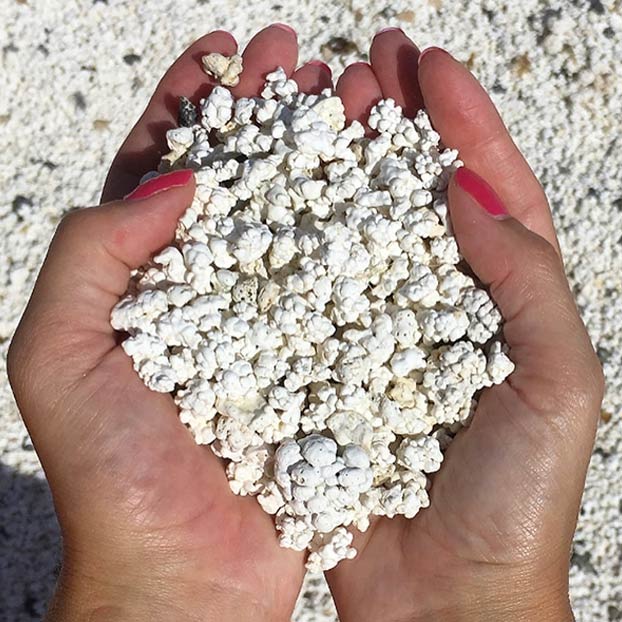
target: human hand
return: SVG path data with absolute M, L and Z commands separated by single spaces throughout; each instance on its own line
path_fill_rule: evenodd
M 208 94 L 212 84 L 201 69 L 200 56 L 215 51 L 230 55 L 236 52 L 236 42 L 228 33 L 214 32 L 199 40 L 181 56 L 161 81 L 148 107 L 114 160 L 103 194 L 104 205 L 71 213 L 60 223 L 30 301 L 11 344 L 8 361 L 10 378 L 15 395 L 50 483 L 63 534 L 63 564 L 58 588 L 48 617 L 49 621 L 86 620 L 97 622 L 160 620 L 289 620 L 303 578 L 303 554 L 279 547 L 272 518 L 252 499 L 232 495 L 221 463 L 208 448 L 197 446 L 177 418 L 177 409 L 171 396 L 150 392 L 139 379 L 110 325 L 110 310 L 127 289 L 131 269 L 139 266 L 172 240 L 177 220 L 192 200 L 195 185 L 189 174 L 162 177 L 141 187 L 142 196 L 159 184 L 173 183 L 177 186 L 140 200 L 122 200 L 145 172 L 156 167 L 165 146 L 165 130 L 176 125 L 178 95 L 198 98 Z M 257 94 L 263 75 L 280 65 L 308 92 L 332 85 L 329 71 L 319 64 L 307 64 L 294 73 L 298 50 L 294 32 L 274 25 L 258 33 L 244 50 L 244 75 L 234 91 L 237 95 Z
M 431 505 L 412 520 L 380 518 L 354 540 L 359 554 L 327 574 L 342 622 L 374 620 L 397 621 L 573 620 L 568 598 L 568 567 L 571 543 L 597 423 L 603 388 L 602 371 L 576 308 L 566 280 L 548 205 L 542 188 L 508 134 L 491 101 L 470 73 L 442 50 L 431 49 L 418 63 L 418 48 L 399 30 L 390 30 L 376 36 L 370 50 L 371 65 L 358 69 L 365 74 L 364 92 L 372 97 L 358 100 L 362 111 L 380 97 L 393 97 L 411 115 L 424 103 L 445 144 L 457 148 L 468 169 L 457 172 L 449 188 L 451 220 L 462 253 L 478 277 L 489 287 L 506 320 L 504 331 L 516 369 L 505 383 L 483 391 L 471 427 L 458 433 L 431 488 Z M 491 184 L 498 197 L 482 179 Z

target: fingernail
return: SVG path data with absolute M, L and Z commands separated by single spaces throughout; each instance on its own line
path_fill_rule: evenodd
M 314 66 L 318 67 L 326 71 L 330 74 L 332 75 L 332 71 L 330 67 L 325 63 L 323 61 L 317 60 L 312 60 L 307 63 L 307 65 Z
M 418 61 L 419 66 L 425 56 L 432 52 L 438 52 L 443 54 L 447 56 L 451 55 L 445 50 L 441 48 L 433 46 L 431 46 L 422 51 L 419 56 Z
M 454 176 L 456 184 L 468 194 L 490 215 L 497 219 L 502 219 L 510 216 L 503 203 L 491 186 L 483 179 L 478 175 L 465 167 L 460 167 L 456 172 Z
M 401 28 L 397 27 L 385 27 L 375 33 L 374 38 L 380 35 L 381 34 L 389 32 L 399 32 L 403 34 L 404 34 L 404 32 Z
M 130 193 L 123 198 L 127 200 L 137 200 L 146 198 L 154 195 L 160 192 L 176 187 L 184 186 L 189 182 L 193 175 L 193 171 L 189 169 L 183 169 L 154 177 L 143 183 Z
M 294 35 L 294 37 L 297 37 L 297 34 L 295 30 L 290 26 L 286 24 L 282 23 L 273 23 L 272 26 L 283 30 L 289 33 Z

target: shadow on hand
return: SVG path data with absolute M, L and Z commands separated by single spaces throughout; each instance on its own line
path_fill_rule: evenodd
M 122 145 L 112 164 L 104 186 L 101 198 L 102 203 L 114 200 L 120 200 L 137 186 L 141 177 L 150 170 L 157 170 L 161 157 L 169 151 L 166 139 L 166 131 L 176 127 L 179 107 L 179 99 L 182 95 L 188 98 L 198 107 L 200 100 L 209 95 L 214 85 L 207 80 L 200 84 L 191 92 L 169 92 L 156 94 L 157 103 L 151 102 L 145 115 L 136 123 L 143 128 L 137 132 L 141 137 L 138 142 L 142 145 L 138 149 L 131 147 L 136 142 L 135 135 Z M 200 66 L 202 51 L 193 55 L 193 60 Z M 154 118 L 154 109 L 160 113 L 158 118 Z

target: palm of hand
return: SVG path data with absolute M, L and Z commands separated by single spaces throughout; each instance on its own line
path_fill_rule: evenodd
M 142 560 L 149 560 L 164 571 L 161 580 L 166 580 L 166 571 L 170 570 L 175 581 L 185 578 L 191 586 L 217 586 L 231 598 L 239 598 L 241 605 L 250 603 L 271 619 L 279 619 L 272 613 L 292 609 L 302 578 L 302 554 L 279 548 L 272 520 L 252 498 L 235 497 L 230 491 L 222 465 L 208 448 L 196 445 L 187 430 L 178 424 L 177 409 L 170 395 L 155 394 L 146 388 L 136 375 L 119 345 L 106 354 L 98 365 L 76 384 L 68 399 L 73 403 L 88 403 L 91 412 L 104 424 L 86 428 L 82 441 L 81 482 L 73 491 L 78 507 L 89 508 L 90 520 L 74 509 L 67 512 L 66 541 L 83 541 L 79 532 L 85 526 L 93 530 L 93 514 L 102 522 L 97 549 L 104 559 L 108 550 L 115 551 L 121 541 Z
M 400 518 L 378 520 L 358 541 L 359 553 L 354 563 L 347 563 L 331 573 L 331 586 L 336 595 L 350 593 L 340 613 L 344 619 L 358 620 L 363 613 L 371 619 L 409 620 L 415 611 L 424 619 L 428 612 L 448 612 L 470 606 L 474 609 L 493 584 L 497 597 L 511 601 L 514 591 L 536 583 L 542 592 L 565 598 L 564 576 L 548 572 L 567 554 L 574 526 L 572 510 L 568 511 L 575 497 L 567 492 L 563 463 L 550 451 L 556 442 L 538 423 L 545 415 L 522 404 L 511 386 L 507 383 L 488 392 L 481 401 L 470 428 L 461 432 L 447 451 L 441 470 L 433 478 L 430 506 L 411 520 Z M 380 581 L 382 597 L 368 587 Z M 391 617 L 386 619 L 385 602 L 392 602 Z M 533 594 L 534 602 L 542 595 Z

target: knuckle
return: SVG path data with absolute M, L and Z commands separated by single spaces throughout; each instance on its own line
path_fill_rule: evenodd
M 602 369 L 595 357 L 583 358 L 583 364 L 571 366 L 572 371 L 567 372 L 565 381 L 558 395 L 560 402 L 566 404 L 568 409 L 577 413 L 580 420 L 587 415 L 591 418 L 598 419 L 600 415 L 600 409 L 604 393 L 605 384 Z
M 59 237 L 71 236 L 75 234 L 78 234 L 83 231 L 87 223 L 92 219 L 92 214 L 88 208 L 79 208 L 68 212 L 63 216 L 58 225 L 56 231 L 56 236 Z
M 49 410 L 53 402 L 51 398 L 63 384 L 59 377 L 63 367 L 58 361 L 70 361 L 70 350 L 49 335 L 58 333 L 58 327 L 44 311 L 37 310 L 31 312 L 27 311 L 12 339 L 7 352 L 7 375 L 18 407 L 23 418 L 26 423 L 40 412 Z
M 571 392 L 577 404 L 584 409 L 588 411 L 597 410 L 600 405 L 599 388 L 594 374 L 584 374 L 581 380 L 577 378 L 577 383 L 575 386 L 574 391 Z
M 18 329 L 12 339 L 8 348 L 6 361 L 7 369 L 7 375 L 10 383 L 14 390 L 20 371 L 19 351 L 15 341 L 19 339 L 19 329 Z
M 6 358 L 7 376 L 16 401 L 19 407 L 22 400 L 25 388 L 28 384 L 27 379 L 30 373 L 31 363 L 32 359 L 30 345 L 31 340 L 23 335 L 24 331 L 21 322 L 9 344 Z
M 532 263 L 538 270 L 540 272 L 550 273 L 559 271 L 561 267 L 561 262 L 558 254 L 551 244 L 543 238 L 539 236 L 534 236 L 533 241 L 533 247 L 530 254 Z
M 515 386 L 524 401 L 534 410 L 544 413 L 560 426 L 560 431 L 565 433 L 576 426 L 584 431 L 584 424 L 590 421 L 590 429 L 599 416 L 604 388 L 604 379 L 602 370 L 593 352 L 586 350 L 581 342 L 574 345 L 562 346 L 555 350 L 544 353 L 546 360 L 545 366 L 538 366 L 515 380 Z

